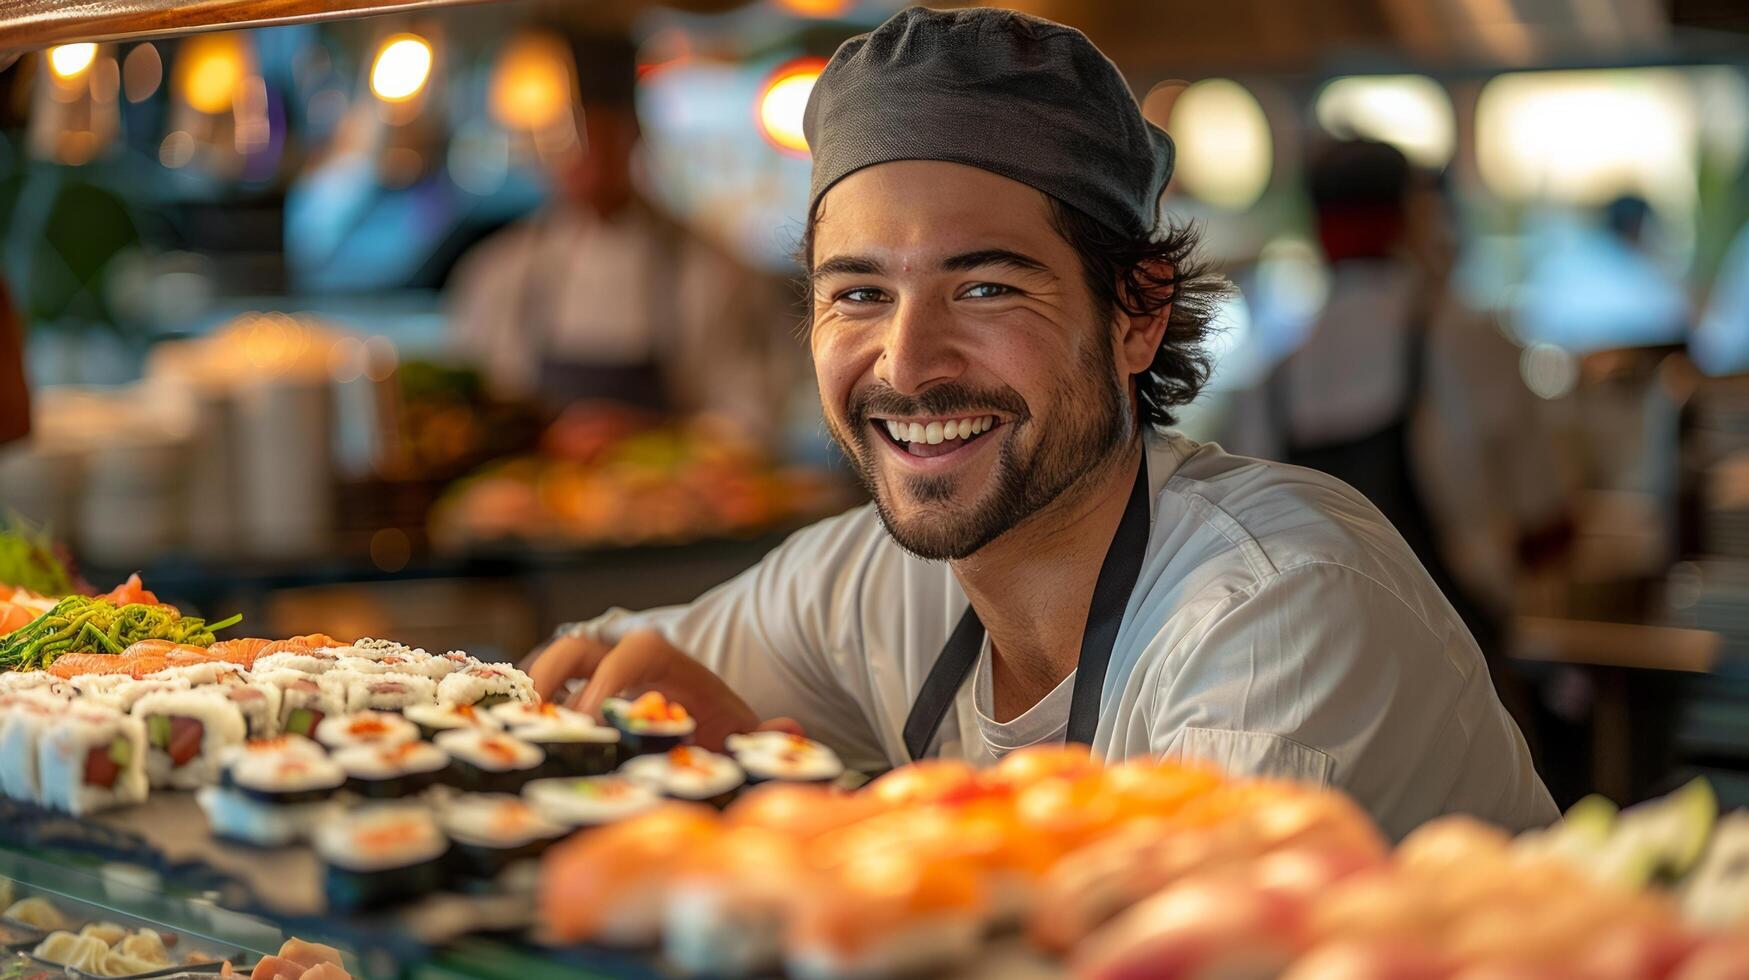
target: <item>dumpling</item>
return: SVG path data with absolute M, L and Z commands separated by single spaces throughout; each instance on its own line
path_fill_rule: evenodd
M 105 958 L 98 975 L 109 977 L 118 977 L 151 972 L 164 968 L 162 964 L 130 956 L 113 949 Z
M 92 973 L 100 973 L 110 952 L 108 945 L 94 937 L 77 935 L 63 931 L 56 931 L 44 938 L 31 954 L 41 960 L 70 968 L 75 968 Z
M 39 929 L 52 932 L 66 929 L 68 925 L 64 917 L 56 907 L 46 899 L 39 897 L 30 897 L 9 905 L 3 916 L 13 921 Z
M 162 968 L 171 965 L 171 959 L 159 933 L 148 930 L 142 930 L 126 935 L 115 947 L 115 951 L 130 957 L 154 964 L 154 968 Z
M 125 927 L 115 923 L 103 922 L 95 922 L 87 925 L 79 931 L 79 935 L 92 937 L 100 939 L 108 946 L 114 946 L 127 936 L 128 932 Z

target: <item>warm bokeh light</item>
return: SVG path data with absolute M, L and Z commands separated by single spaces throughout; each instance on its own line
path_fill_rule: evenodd
M 176 87 L 181 97 L 195 110 L 210 114 L 228 112 L 247 72 L 247 67 L 242 35 L 232 32 L 194 35 L 182 41 L 175 60 Z
M 497 63 L 489 90 L 489 107 L 495 122 L 508 129 L 539 130 L 551 127 L 567 117 L 574 102 L 570 51 L 563 41 L 548 32 L 523 34 L 508 45 Z
M 776 0 L 778 6 L 790 13 L 801 16 L 819 18 L 840 16 L 848 11 L 852 5 L 851 0 Z
M 1323 130 L 1339 138 L 1357 137 L 1389 143 L 1403 152 L 1412 162 L 1427 168 L 1443 168 L 1453 157 L 1456 127 L 1452 103 L 1445 89 L 1432 79 L 1421 75 L 1393 75 L 1389 76 L 1353 76 L 1334 79 L 1323 87 L 1316 99 L 1315 114 Z
M 125 95 L 129 102 L 138 103 L 152 96 L 163 82 L 163 62 L 154 44 L 144 42 L 132 49 L 125 58 L 122 67 L 122 84 Z
M 370 88 L 377 98 L 387 102 L 402 102 L 412 99 L 422 91 L 428 81 L 432 65 L 432 48 L 425 39 L 413 34 L 399 34 L 388 39 L 380 49 L 373 63 L 370 75 Z
M 774 71 L 761 90 L 758 102 L 758 120 L 760 132 L 770 144 L 784 152 L 800 156 L 808 155 L 808 147 L 803 129 L 803 117 L 808 100 L 815 83 L 826 66 L 825 59 L 809 57 L 788 62 Z
M 1240 84 L 1228 79 L 1205 79 L 1187 87 L 1172 105 L 1168 128 L 1177 148 L 1176 177 L 1184 189 L 1214 206 L 1243 211 L 1256 202 L 1268 185 L 1273 166 L 1273 146 L 1269 123 L 1258 100 Z
M 69 80 L 76 79 L 90 68 L 96 57 L 97 44 L 89 42 L 55 46 L 48 50 L 48 61 L 50 70 L 58 79 Z
M 1481 177 L 1493 192 L 1510 199 L 1546 199 L 1594 206 L 1630 191 L 1677 208 L 1693 203 L 1699 123 L 1693 93 L 1680 72 L 1672 69 L 1617 69 L 1613 70 L 1532 72 L 1501 75 L 1488 83 L 1479 96 L 1476 112 L 1476 150 Z

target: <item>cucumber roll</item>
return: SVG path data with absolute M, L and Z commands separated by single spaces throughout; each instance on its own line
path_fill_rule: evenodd
M 450 757 L 442 750 L 426 742 L 410 741 L 392 745 L 358 745 L 336 752 L 333 759 L 346 773 L 348 790 L 366 799 L 398 799 L 416 795 L 437 784 L 450 766 Z
M 38 742 L 37 766 L 42 804 L 77 816 L 144 802 L 149 786 L 145 768 L 145 730 L 140 720 L 108 708 L 84 705 L 56 718 Z
M 389 672 L 375 674 L 336 669 L 323 676 L 322 685 L 340 691 L 342 700 L 349 711 L 401 711 L 414 706 L 434 703 L 437 684 L 428 678 L 412 674 Z
M 696 723 L 682 706 L 665 698 L 660 692 L 651 691 L 632 701 L 611 697 L 602 704 L 605 720 L 622 733 L 622 757 L 666 752 L 680 746 L 689 744 L 696 730 Z
M 452 773 L 454 784 L 462 791 L 480 793 L 515 793 L 539 774 L 545 758 L 541 749 L 522 740 L 505 735 L 475 730 L 453 730 L 437 735 L 436 745 L 450 754 L 453 762 Z
M 257 674 L 280 670 L 293 670 L 307 674 L 321 674 L 333 669 L 338 660 L 338 655 L 330 650 L 300 650 L 274 653 L 258 658 L 251 667 L 252 671 Z
M 214 835 L 258 846 L 284 846 L 305 839 L 313 829 L 337 811 L 330 798 L 346 779 L 340 768 L 320 753 L 320 749 L 298 736 L 279 740 L 264 740 L 232 753 L 223 786 L 204 788 L 196 794 Z
M 279 734 L 283 691 L 273 684 L 251 683 L 225 684 L 220 688 L 226 697 L 236 705 L 244 717 L 247 737 L 251 739 L 267 739 Z
M 318 726 L 315 735 L 317 741 L 332 751 L 336 751 L 361 745 L 391 746 L 418 740 L 417 727 L 399 715 L 385 712 L 364 711 L 353 714 L 327 718 Z
M 383 908 L 404 903 L 435 891 L 444 883 L 443 859 L 450 845 L 430 811 L 420 806 L 384 805 L 363 810 L 320 827 L 314 834 L 315 847 L 325 866 L 324 886 L 330 913 L 347 913 Z
M 472 794 L 458 797 L 442 810 L 439 824 L 451 839 L 450 867 L 458 878 L 492 882 L 514 863 L 536 858 L 548 847 L 567 833 L 566 827 L 543 817 L 519 797 L 500 794 Z
M 24 802 L 39 802 L 40 788 L 38 774 L 38 744 L 57 714 L 65 709 L 65 701 L 36 693 L 5 696 L 0 707 L 0 791 L 12 799 Z
M 622 766 L 620 772 L 627 778 L 644 784 L 671 799 L 709 804 L 720 809 L 732 802 L 746 781 L 743 772 L 731 758 L 696 747 L 682 746 L 660 755 L 643 755 L 630 760 Z
M 147 747 L 146 769 L 152 786 L 187 790 L 213 784 L 219 780 L 224 752 L 245 741 L 246 727 L 241 710 L 219 690 L 210 688 L 152 693 L 137 700 L 131 713 L 145 725 Z
M 255 675 L 258 681 L 278 687 L 281 691 L 280 732 L 313 738 L 318 726 L 330 716 L 344 713 L 343 701 L 334 692 L 320 684 L 314 676 L 291 670 L 257 671 Z

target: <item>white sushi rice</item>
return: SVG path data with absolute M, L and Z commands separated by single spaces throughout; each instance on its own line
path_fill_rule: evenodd
M 514 847 L 537 840 L 556 838 L 568 832 L 566 827 L 547 819 L 519 797 L 503 794 L 466 794 L 453 800 L 440 810 L 440 825 L 452 840 L 464 843 L 500 847 Z
M 64 711 L 64 701 L 44 695 L 16 695 L 6 699 L 6 704 L 0 711 L 0 791 L 12 799 L 25 802 L 38 802 L 40 798 L 37 750 L 39 739 L 47 730 L 58 712 Z
M 398 714 L 366 711 L 357 713 L 325 718 L 317 728 L 316 739 L 324 746 L 336 751 L 358 745 L 395 745 L 418 740 L 419 734 L 416 727 Z
M 682 747 L 666 753 L 641 756 L 629 760 L 620 767 L 620 773 L 629 779 L 642 783 L 670 797 L 696 801 L 708 800 L 734 790 L 744 784 L 745 776 L 740 767 L 728 757 L 695 747 Z
M 435 744 L 455 758 L 479 769 L 492 772 L 526 771 L 541 765 L 545 758 L 544 752 L 536 746 L 518 739 L 501 734 L 472 729 L 441 732 L 435 737 Z
M 436 859 L 448 849 L 448 841 L 429 810 L 416 805 L 388 804 L 359 810 L 345 817 L 322 825 L 314 831 L 314 844 L 320 856 L 328 863 L 354 872 L 364 872 L 403 867 Z M 394 846 L 367 843 L 393 840 Z
M 483 700 L 496 697 L 505 701 L 526 702 L 539 701 L 532 679 L 519 669 L 504 664 L 477 664 L 449 674 L 437 686 L 437 699 L 442 703 L 474 705 Z
M 275 753 L 257 752 L 238 757 L 230 766 L 231 781 L 239 788 L 262 793 L 291 793 L 312 790 L 338 789 L 345 782 L 345 772 L 335 761 L 319 756 L 311 756 L 290 752 Z
M 150 788 L 145 768 L 146 750 L 145 727 L 140 720 L 108 708 L 87 705 L 55 718 L 38 740 L 37 765 L 40 790 L 39 803 L 78 816 L 143 802 Z M 116 769 L 110 786 L 93 785 L 86 782 L 88 757 L 92 751 L 102 751 Z
M 571 827 L 590 827 L 613 823 L 652 809 L 662 802 L 662 796 L 649 786 L 615 775 L 591 777 L 536 779 L 524 788 L 524 797 L 548 819 Z
M 260 674 L 280 670 L 294 670 L 307 674 L 321 674 L 333 669 L 339 657 L 333 652 L 328 650 L 306 652 L 294 651 L 283 651 L 258 658 L 252 665 L 253 673 Z
M 323 675 L 323 685 L 339 693 L 342 703 L 347 711 L 400 711 L 412 706 L 435 703 L 437 684 L 427 677 L 404 673 L 364 673 L 338 669 Z
M 547 724 L 555 721 L 574 724 L 581 723 L 593 723 L 593 718 L 553 702 L 513 701 L 493 706 L 489 711 L 492 717 L 509 730 L 526 726 Z
M 194 687 L 223 684 L 239 684 L 249 682 L 250 672 L 240 665 L 223 661 L 210 662 L 169 668 L 157 672 L 154 676 L 170 679 L 182 679 L 187 681 L 189 685 Z
M 186 679 L 178 678 L 166 678 L 154 675 L 140 680 L 131 680 L 117 686 L 111 691 L 109 699 L 114 707 L 124 712 L 130 712 L 139 699 L 150 694 L 191 689 Z
M 225 751 L 221 763 L 225 767 L 232 767 L 243 759 L 256 756 L 270 756 L 323 759 L 328 755 L 318 743 L 303 735 L 281 734 L 270 738 L 248 740 Z
M 450 759 L 446 752 L 429 743 L 414 741 L 389 746 L 375 745 L 357 745 L 340 750 L 332 758 L 349 776 L 370 780 L 381 780 L 412 774 L 422 774 L 441 771 L 449 765 Z
M 474 710 L 471 706 L 445 703 L 433 703 L 428 705 L 419 705 L 407 708 L 403 713 L 407 719 L 424 728 L 439 732 L 449 730 L 478 729 L 488 731 L 500 731 L 503 727 L 495 717 L 487 712 Z
M 727 736 L 725 746 L 740 766 L 751 776 L 758 779 L 821 782 L 837 779 L 845 771 L 842 762 L 833 750 L 819 742 L 797 735 L 780 732 L 757 732 L 747 734 Z
M 366 637 L 362 637 L 352 644 L 331 648 L 337 655 L 345 657 L 356 657 L 375 660 L 393 656 L 408 659 L 425 659 L 431 656 L 427 651 L 390 640 Z
M 132 707 L 133 716 L 142 720 L 146 727 L 148 747 L 146 768 L 153 787 L 192 789 L 215 783 L 219 776 L 225 751 L 245 740 L 246 726 L 241 710 L 219 691 L 208 689 L 193 689 L 184 691 L 166 691 L 149 694 L 139 699 Z M 202 724 L 201 740 L 197 753 L 180 766 L 174 764 L 167 750 L 152 744 L 153 719 L 157 717 L 194 719 Z
M 278 732 L 289 732 L 294 712 L 302 710 L 320 714 L 324 719 L 345 713 L 344 694 L 320 683 L 320 676 L 287 669 L 269 671 L 256 671 L 254 675 L 257 682 L 277 687 L 281 692 Z M 314 729 L 308 732 L 298 732 L 294 734 L 314 736 Z
M 250 739 L 267 739 L 279 734 L 283 692 L 281 688 L 269 683 L 248 682 L 243 683 L 218 685 L 218 689 L 239 708 L 244 717 L 246 726 L 246 737 Z

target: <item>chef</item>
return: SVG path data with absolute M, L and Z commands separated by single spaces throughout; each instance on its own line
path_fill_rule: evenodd
M 815 87 L 804 118 L 814 169 L 802 250 L 810 289 L 810 338 L 826 426 L 869 489 L 873 503 L 799 532 L 748 571 L 688 605 L 643 612 L 619 610 L 561 630 L 530 666 L 543 695 L 558 696 L 580 677 L 570 702 L 588 711 L 619 691 L 658 688 L 692 708 L 707 746 L 736 729 L 795 726 L 839 749 L 852 767 L 881 768 L 935 755 L 987 763 L 1026 745 L 1082 741 L 1106 758 L 1148 755 L 1206 760 L 1233 771 L 1335 786 L 1357 797 L 1394 836 L 1440 814 L 1465 811 L 1512 829 L 1548 823 L 1557 813 L 1496 693 L 1476 644 L 1402 539 L 1363 497 L 1337 480 L 1309 470 L 1234 456 L 1170 431 L 1174 409 L 1192 399 L 1209 373 L 1204 346 L 1223 283 L 1197 266 L 1193 231 L 1161 222 L 1157 206 L 1174 160 L 1170 139 L 1144 120 L 1121 74 L 1079 31 L 1002 9 L 912 10 L 841 46 Z

